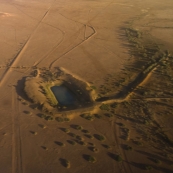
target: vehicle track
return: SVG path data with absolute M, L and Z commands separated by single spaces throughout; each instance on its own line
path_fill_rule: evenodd
M 93 33 L 89 36 L 86 38 L 85 36 L 84 40 L 83 40 L 79 43 L 64 53 L 56 59 L 50 63 L 49 68 L 50 70 L 52 68 L 53 64 L 57 62 L 58 60 L 66 55 L 72 51 L 76 48 L 80 46 L 82 44 L 88 40 L 96 34 L 96 31 L 94 27 L 86 24 L 84 24 L 80 22 L 69 18 L 58 12 L 58 14 L 59 14 L 68 20 L 78 23 L 82 25 L 86 28 L 87 27 L 91 28 L 93 31 Z M 84 37 L 85 35 L 85 30 L 84 32 Z
M 90 38 L 95 34 L 96 34 L 96 31 L 94 27 L 90 25 L 81 23 L 81 22 L 71 19 L 67 17 L 60 13 L 59 14 L 67 19 L 77 23 L 79 23 L 83 25 L 84 25 L 85 28 L 84 33 L 84 40 L 79 43 L 64 53 L 56 59 L 50 63 L 49 68 L 50 69 L 51 69 L 54 63 L 61 58 L 79 46 Z M 64 38 L 64 32 L 63 34 L 63 38 L 60 42 L 60 43 L 55 46 L 45 57 L 40 60 L 36 62 L 35 62 L 34 66 L 35 66 L 39 65 L 42 61 L 48 58 L 50 54 L 54 52 L 60 45 L 63 42 Z M 29 38 L 22 48 L 17 56 L 14 60 L 11 65 L 14 65 L 14 61 L 16 61 L 19 56 L 22 52 L 24 48 L 24 46 L 25 48 L 27 43 L 28 45 L 30 38 L 31 40 L 32 35 L 36 32 L 34 32 Z M 34 31 L 36 31 L 40 23 L 44 23 L 43 21 L 46 16 L 48 13 L 50 9 L 56 0 L 53 3 L 45 13 Z M 93 32 L 90 36 L 86 37 L 86 27 L 92 28 Z M 89 21 L 87 23 L 88 23 L 96 17 L 110 5 L 112 5 L 110 4 L 114 2 L 112 1 L 93 18 Z M 26 15 L 33 19 L 38 20 L 29 15 L 24 12 L 17 7 L 13 4 L 16 8 Z M 0 84 L 2 83 L 2 79 L 4 79 L 5 75 L 8 73 L 9 69 L 7 69 L 7 70 L 4 74 L 0 82 Z M 59 29 L 62 33 L 63 31 L 58 28 L 56 29 Z M 88 17 L 89 15 L 89 14 L 91 10 L 89 10 Z M 54 27 L 51 25 L 50 25 L 50 26 Z M 89 20 L 89 18 L 87 19 Z M 47 24 L 46 22 L 45 24 Z
M 55 2 L 56 0 L 50 5 L 50 6 L 47 11 L 46 11 L 41 19 L 38 23 L 35 28 L 32 32 L 30 36 L 28 38 L 23 46 L 19 51 L 16 56 L 15 56 L 13 60 L 10 64 L 10 68 L 9 66 L 2 76 L 2 78 L 0 80 L 0 86 L 1 86 L 6 78 L 7 78 L 11 71 L 11 67 L 10 69 L 11 66 L 16 66 L 17 63 L 20 59 L 23 53 L 26 49 L 31 39 L 34 35 L 36 32 L 36 31 L 39 27 L 42 22 L 47 15 L 51 8 Z
M 35 66 L 38 66 L 41 62 L 47 59 L 48 59 L 48 58 L 52 53 L 58 49 L 63 42 L 65 38 L 65 34 L 64 33 L 63 38 L 60 42 L 60 43 L 55 46 L 45 57 L 41 59 L 37 62 L 33 65 Z M 69 47 L 65 49 L 67 49 L 72 46 L 77 39 L 79 38 L 82 28 L 80 29 L 78 29 L 78 30 L 75 34 L 79 32 L 78 36 L 76 38 L 73 42 L 73 43 L 72 43 L 68 46 Z M 60 56 L 60 57 L 65 55 L 62 55 L 65 54 L 67 51 L 66 52 L 61 55 Z
M 12 88 L 12 117 L 11 115 L 12 121 L 12 173 L 23 173 L 22 156 L 22 143 L 20 127 L 20 114 L 19 107 L 15 91 L 14 92 L 15 88 L 14 87 L 10 87 Z
M 115 115 L 114 117 L 111 125 L 112 127 L 114 136 L 116 143 L 116 149 L 118 149 L 119 154 L 121 154 L 125 157 L 125 161 L 128 162 L 128 159 L 123 149 L 121 149 L 120 144 L 118 137 L 119 135 L 120 137 L 120 131 L 118 127 L 116 125 L 115 127 L 116 121 Z M 124 168 L 124 171 L 127 172 L 129 172 L 130 169 L 130 172 L 133 173 L 130 165 L 127 163 L 129 169 L 128 168 L 128 171 L 127 170 L 126 166 L 124 165 L 125 163 L 123 159 L 123 162 L 121 164 L 121 169 Z M 123 172 L 122 170 L 121 172 Z
M 65 35 L 64 32 L 62 38 L 58 44 L 53 47 L 53 49 L 48 52 L 48 54 L 41 59 L 35 62 L 33 66 L 38 66 L 41 62 L 49 57 L 57 48 L 61 45 L 64 40 L 65 37 L 63 36 Z
M 34 66 L 38 66 L 41 62 L 49 57 L 61 44 L 64 40 L 65 34 L 65 32 L 54 26 L 49 24 L 42 21 L 42 23 L 46 24 L 47 25 L 57 29 L 61 31 L 59 32 L 61 32 L 63 36 L 61 40 L 48 54 L 41 59 L 35 62 L 34 65 Z M 13 4 L 14 6 L 24 14 L 31 18 L 35 20 L 36 20 L 38 19 L 34 18 L 26 13 L 22 10 L 20 8 L 16 7 L 17 6 Z M 48 11 L 47 11 L 43 17 L 45 17 L 47 15 Z M 81 30 L 80 28 L 79 33 Z M 78 23 L 75 21 L 74 21 L 74 22 Z M 50 11 L 50 8 L 49 9 Z M 80 36 L 80 33 L 79 34 Z
M 22 149 L 22 143 L 20 131 L 20 127 L 19 106 L 17 102 L 17 98 L 13 87 L 12 88 L 12 97 L 13 103 L 12 107 L 14 111 L 13 112 L 15 113 L 15 117 L 13 113 L 12 118 L 12 127 L 13 131 L 12 142 L 12 173 L 21 173 L 23 172 L 22 161 L 22 152 L 21 147 Z M 14 65 L 18 62 L 16 62 L 22 53 L 27 45 L 32 36 L 33 35 L 31 35 L 26 42 L 17 55 L 14 60 L 11 64 L 12 67 Z M 55 46 L 45 58 L 48 58 L 49 55 L 56 50 L 59 45 L 63 42 L 64 36 L 61 41 Z M 62 55 L 63 56 L 67 54 L 81 44 L 87 40 L 88 38 L 81 43 L 80 43 L 73 48 Z M 12 69 L 9 67 L 3 77 L 3 79 L 0 80 L 0 86 L 5 76 L 7 76 L 8 70 Z M 118 145 L 116 146 L 120 146 L 119 143 L 117 135 L 116 134 L 114 135 Z M 113 124 L 113 127 L 118 134 L 119 130 L 119 129 L 117 130 L 115 126 L 115 121 Z M 146 99 L 162 99 L 160 98 L 142 98 L 143 100 Z M 127 100 L 127 96 L 126 98 L 122 100 L 118 100 L 118 99 L 115 101 L 119 101 L 121 102 L 125 100 Z M 48 13 L 48 10 L 43 17 L 42 21 L 44 19 Z M 54 63 L 59 59 L 56 59 L 52 64 L 52 66 L 50 63 L 50 68 L 52 67 L 53 63 Z M 94 35 L 97 32 L 95 31 L 94 31 L 95 33 L 91 34 L 91 35 L 89 38 Z M 127 161 L 127 158 L 124 151 L 123 152 L 123 153 Z M 87 25 L 84 25 L 84 26 L 86 30 Z M 119 152 L 123 150 L 119 148 Z M 171 99 L 169 98 L 164 98 L 167 99 Z M 133 100 L 135 99 L 131 99 L 129 100 Z M 39 64 L 42 60 L 38 63 Z M 37 29 L 39 26 L 36 28 Z M 85 36 L 85 31 L 84 34 Z M 92 27 L 91 25 L 90 27 Z M 61 58 L 60 56 L 59 58 Z M 123 167 L 125 167 L 124 165 Z M 130 168 L 130 165 L 129 166 Z M 132 173 L 132 170 L 131 171 Z
M 82 41 L 70 49 L 66 52 L 64 53 L 56 59 L 50 63 L 49 68 L 50 70 L 54 64 L 54 62 L 55 64 L 57 60 L 58 62 L 58 60 L 66 55 L 72 51 L 76 48 L 78 47 L 85 42 L 95 34 L 95 33 L 91 35 L 89 36 L 91 37 L 89 37 L 83 41 Z
M 42 19 L 42 22 L 40 23 L 42 23 L 58 30 L 62 33 L 62 38 L 58 44 L 52 48 L 53 49 L 49 51 L 49 53 L 40 60 L 36 61 L 33 66 L 38 66 L 38 64 L 40 64 L 43 60 L 48 58 L 50 55 L 52 53 L 57 49 L 64 40 L 65 36 L 65 32 L 63 31 L 59 28 L 45 22 L 44 23 Z M 33 19 L 39 22 L 38 19 L 35 18 L 29 15 L 19 8 L 15 6 L 17 5 L 13 4 L 15 7 L 25 15 L 32 19 Z M 47 10 L 46 15 L 44 15 L 44 19 L 48 13 L 48 12 Z M 49 9 L 50 11 L 50 8 Z
M 114 115 L 113 120 L 111 124 L 113 131 L 114 137 L 116 144 L 115 143 L 116 147 L 114 147 L 115 153 L 117 149 L 118 151 L 118 153 L 121 154 L 122 153 L 122 149 L 120 147 L 120 143 L 118 137 L 119 135 L 120 137 L 120 132 L 119 128 L 115 125 L 116 123 L 116 119 Z M 120 162 L 121 166 L 119 165 L 121 172 L 122 173 L 125 171 L 126 172 L 127 172 L 125 167 L 124 164 L 125 163 L 121 163 Z
M 55 63 L 60 59 L 75 49 L 81 45 L 85 42 L 89 40 L 91 38 L 97 33 L 94 27 L 92 25 L 88 24 L 93 20 L 107 8 L 115 1 L 112 1 L 107 4 L 109 5 L 107 5 L 96 15 L 91 19 L 89 21 L 89 14 L 91 10 L 90 8 L 88 15 L 88 19 L 87 24 L 82 23 L 78 21 L 71 19 L 67 17 L 61 13 L 58 12 L 58 13 L 67 19 L 81 24 L 84 25 L 85 28 L 84 33 L 84 37 L 85 39 L 80 43 L 76 45 L 72 48 L 66 52 L 50 63 L 49 68 L 50 70 L 54 64 Z M 88 27 L 92 29 L 93 31 L 93 32 L 90 36 L 86 37 L 86 27 Z
M 114 95 L 101 98 L 96 101 L 100 102 L 98 101 L 104 102 L 102 101 L 109 103 L 110 101 L 114 101 L 116 102 L 128 100 L 130 96 L 137 87 L 142 85 L 148 81 L 148 80 L 151 76 L 153 71 L 157 68 L 159 64 L 167 58 L 170 56 L 168 55 L 164 55 L 166 56 L 159 57 L 157 61 L 158 62 L 154 62 L 148 65 L 143 71 L 138 74 L 136 78 L 120 91 L 118 94 Z

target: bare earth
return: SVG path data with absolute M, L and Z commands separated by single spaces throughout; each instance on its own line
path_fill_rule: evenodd
M 119 90 L 108 82 L 116 82 L 122 78 L 127 68 L 132 67 L 136 60 L 132 52 L 132 47 L 125 34 L 125 28 L 131 27 L 147 35 L 146 44 L 156 43 L 163 49 L 173 53 L 173 0 L 144 0 L 115 0 L 111 1 L 103 0 L 79 0 L 0 0 L 0 111 L 0 173 L 97 173 L 141 173 L 147 171 L 151 173 L 173 173 L 173 167 L 173 124 L 173 64 L 169 63 L 169 80 L 165 74 L 160 75 L 156 67 L 152 72 L 127 99 L 110 101 L 109 110 L 101 110 L 97 104 L 91 108 L 59 114 L 70 118 L 70 122 L 47 121 L 39 116 L 42 112 L 38 109 L 33 109 L 33 103 L 29 101 L 24 92 L 24 86 L 25 78 L 31 75 L 33 67 L 46 68 L 53 72 L 57 68 L 63 68 L 73 76 L 94 86 L 100 95 L 100 86 L 111 87 L 111 91 Z M 80 115 L 86 113 L 94 117 L 91 121 Z M 90 163 L 89 156 L 96 158 L 96 163 Z M 146 91 L 142 97 L 140 87 L 145 87 Z M 131 75 L 132 79 L 139 72 L 134 70 L 134 74 Z M 104 136 L 104 140 L 99 139 L 98 135 Z M 80 126 L 84 129 L 76 129 L 76 125 Z M 72 145 L 74 140 L 77 145 Z M 156 89 L 159 85 L 162 89 Z M 112 105 L 114 101 L 116 106 Z M 89 134 L 84 131 L 88 130 Z

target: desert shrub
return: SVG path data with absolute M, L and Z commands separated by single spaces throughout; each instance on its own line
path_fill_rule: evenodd
M 85 140 L 80 136 L 78 135 L 77 134 L 76 139 L 77 139 L 81 141 Z
M 150 121 L 145 119 L 144 122 L 145 126 L 146 125 L 150 124 Z
M 68 160 L 64 159 L 64 165 L 66 168 L 70 168 L 70 162 Z
M 70 141 L 68 142 L 72 145 L 76 145 L 76 142 L 74 141 Z
M 63 128 L 62 130 L 67 133 L 71 132 L 69 131 L 71 130 L 67 128 Z
M 46 116 L 45 119 L 45 120 L 50 121 L 54 119 L 54 118 L 50 116 Z
M 117 103 L 114 103 L 110 105 L 112 108 L 116 108 L 117 107 Z
M 73 133 L 67 133 L 72 137 L 76 137 L 77 135 Z
M 107 113 L 104 115 L 110 118 L 114 116 L 113 115 L 109 113 Z
M 25 114 L 32 115 L 32 112 L 28 111 L 24 111 Z
M 79 141 L 79 145 L 80 144 L 84 146 L 88 145 L 87 144 L 87 143 L 83 141 Z
M 161 161 L 158 159 L 154 159 L 154 162 L 158 164 L 161 164 Z
M 130 131 L 128 128 L 123 128 L 123 131 L 128 134 Z
M 89 87 L 93 90 L 96 90 L 96 87 L 95 86 L 91 86 Z
M 82 132 L 87 134 L 90 133 L 88 130 L 83 129 Z
M 102 135 L 100 135 L 96 134 L 95 137 L 97 139 L 100 141 L 104 141 L 105 139 L 106 138 Z
M 40 117 L 45 119 L 46 117 L 46 115 L 45 114 L 41 114 Z
M 92 156 L 89 156 L 88 159 L 89 162 L 94 163 L 96 162 L 96 158 Z
M 31 134 L 37 135 L 38 133 L 34 131 L 30 133 L 33 133 Z
M 43 128 L 42 129 L 46 128 L 46 126 L 42 124 L 39 124 L 39 127 Z
M 61 117 L 56 117 L 56 119 L 55 117 L 56 121 L 60 122 L 64 122 L 64 119 Z
M 103 143 L 103 147 L 105 147 L 107 149 L 111 149 L 111 146 L 104 144 Z
M 75 125 L 74 128 L 77 130 L 82 130 L 83 128 L 83 127 L 79 125 Z
M 139 146 L 142 146 L 143 144 L 143 143 L 139 141 L 135 141 L 135 144 Z
M 91 120 L 90 121 L 94 120 L 94 116 L 93 116 L 88 113 L 80 115 L 81 117 L 87 120 Z
M 48 148 L 44 146 L 40 146 L 45 150 L 48 150 Z
M 102 111 L 103 110 L 109 111 L 110 109 L 109 105 L 107 104 L 103 104 L 99 107 Z
M 62 147 L 64 147 L 66 145 L 62 142 L 55 141 L 56 144 Z
M 130 151 L 132 150 L 132 147 L 131 146 L 127 146 L 127 150 Z
M 64 117 L 64 121 L 69 122 L 70 120 L 70 119 L 66 117 L 65 119 Z
M 93 139 L 93 135 L 86 134 L 85 136 L 90 139 Z
M 122 123 L 116 123 L 120 126 L 123 127 L 126 126 Z
M 94 147 L 92 149 L 93 152 L 97 153 L 99 150 L 98 148 Z
M 149 165 L 145 165 L 145 170 L 152 170 L 153 168 L 153 167 Z
M 117 155 L 115 159 L 116 159 L 117 162 L 121 162 L 122 161 L 122 157 L 119 155 Z
M 124 147 L 126 150 L 131 151 L 132 149 L 132 147 L 128 145 L 125 145 Z
M 94 114 L 94 118 L 95 117 L 99 119 L 103 117 L 102 116 L 98 114 Z

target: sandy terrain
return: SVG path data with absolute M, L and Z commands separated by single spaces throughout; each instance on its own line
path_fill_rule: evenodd
M 0 0 L 0 110 L 0 172 L 5 173 L 69 173 L 96 173 L 100 172 L 111 173 L 141 173 L 147 171 L 151 173 L 173 173 L 173 167 L 173 127 L 172 123 L 173 119 L 173 94 L 172 90 L 173 86 L 173 64 L 169 55 L 168 66 L 159 64 L 151 70 L 149 76 L 133 90 L 130 95 L 123 100 L 117 99 L 104 101 L 107 108 L 99 107 L 102 103 L 100 102 L 91 108 L 69 112 L 61 112 L 57 115 L 69 116 L 70 122 L 47 121 L 39 115 L 43 113 L 38 109 L 33 109 L 34 104 L 27 98 L 24 92 L 24 84 L 26 77 L 30 76 L 34 67 L 41 68 L 48 68 L 51 72 L 60 67 L 68 71 L 71 75 L 96 87 L 96 92 L 104 97 L 107 93 L 100 88 L 104 84 L 104 89 L 113 93 L 122 90 L 121 86 L 125 86 L 135 78 L 148 62 L 147 58 L 138 60 L 134 54 L 135 50 L 126 35 L 125 28 L 133 28 L 142 33 L 142 43 L 151 47 L 155 44 L 160 46 L 160 49 L 169 50 L 170 54 L 173 53 L 173 0 L 167 0 L 163 1 L 159 0 L 149 1 L 135 0 L 131 1 L 127 0 L 100 1 L 94 0 L 82 1 L 66 0 Z M 93 156 L 96 160 L 95 164 L 90 162 L 89 156 Z M 81 114 L 86 114 L 90 116 L 89 120 Z M 133 66 L 136 61 L 140 66 Z M 128 75 L 128 80 L 124 80 Z M 144 91 L 139 87 L 144 87 Z

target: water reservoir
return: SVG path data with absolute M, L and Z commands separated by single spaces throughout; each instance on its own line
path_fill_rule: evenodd
M 66 87 L 62 85 L 58 86 L 55 86 L 51 87 L 51 90 L 55 96 L 59 104 L 62 105 L 66 106 L 70 105 L 74 105 L 77 100 L 76 99 L 75 95 Z

